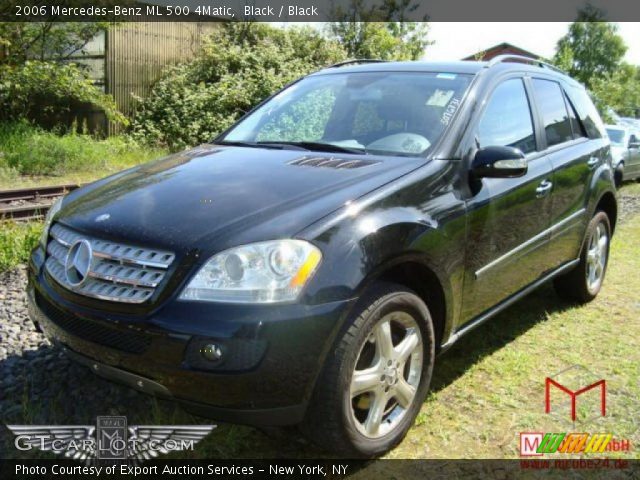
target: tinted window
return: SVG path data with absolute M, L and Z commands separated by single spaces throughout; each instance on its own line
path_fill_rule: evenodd
M 573 135 L 570 121 L 561 89 L 559 84 L 555 82 L 546 80 L 534 79 L 533 82 L 537 103 L 542 116 L 548 147 L 556 145 L 573 139 Z
M 590 138 L 601 138 L 605 135 L 604 126 L 596 109 L 584 88 L 577 85 L 571 85 L 567 92 L 572 103 L 575 107 L 579 117 L 587 133 Z
M 489 100 L 478 127 L 478 139 L 480 147 L 495 146 L 509 146 L 518 148 L 525 153 L 533 152 L 536 147 L 530 108 L 524 85 L 521 79 L 512 79 L 504 82 L 495 89 Z
M 566 94 L 564 96 L 566 103 L 568 111 L 574 138 L 579 138 L 588 136 L 583 126 L 578 118 L 577 113 L 569 98 L 568 98 Z

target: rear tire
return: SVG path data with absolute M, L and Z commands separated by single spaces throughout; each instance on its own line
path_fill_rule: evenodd
M 571 271 L 554 279 L 554 287 L 559 296 L 580 303 L 588 303 L 598 295 L 603 283 L 609 258 L 609 251 L 611 236 L 611 229 L 609 219 L 605 212 L 598 211 L 588 225 L 584 240 L 579 264 Z
M 624 165 L 623 163 L 619 163 L 614 172 L 614 182 L 617 189 L 619 189 L 622 185 L 624 177 Z
M 369 457 L 380 455 L 395 447 L 402 440 L 413 423 L 425 398 L 431 379 L 435 356 L 433 324 L 427 306 L 414 292 L 400 285 L 389 283 L 378 283 L 361 300 L 358 308 L 337 339 L 334 350 L 329 354 L 317 383 L 302 429 L 306 436 L 319 446 L 344 456 Z

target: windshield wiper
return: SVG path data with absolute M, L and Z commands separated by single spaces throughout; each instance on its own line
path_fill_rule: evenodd
M 345 153 L 360 154 L 367 154 L 366 150 L 363 148 L 346 147 L 328 143 L 305 141 L 265 141 L 261 142 L 256 142 L 257 145 L 278 145 L 298 147 L 308 150 Z
M 214 143 L 218 145 L 229 146 L 234 146 L 256 148 L 263 148 L 282 149 L 284 146 L 279 146 L 275 144 L 273 145 L 264 145 L 258 142 L 238 141 L 228 141 L 223 140 Z

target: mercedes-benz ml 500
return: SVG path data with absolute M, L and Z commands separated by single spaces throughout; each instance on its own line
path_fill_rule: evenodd
M 50 210 L 42 237 L 30 260 L 28 295 L 33 322 L 72 357 L 104 376 L 153 394 L 173 399 L 192 412 L 225 421 L 261 425 L 299 425 L 317 444 L 348 455 L 378 455 L 398 444 L 412 424 L 428 391 L 435 357 L 469 331 L 550 279 L 560 295 L 585 303 L 597 295 L 604 280 L 617 211 L 609 142 L 600 119 L 583 86 L 550 66 L 523 58 L 499 57 L 490 62 L 424 63 L 355 63 L 335 66 L 302 78 L 265 101 L 211 143 L 118 173 L 72 192 Z

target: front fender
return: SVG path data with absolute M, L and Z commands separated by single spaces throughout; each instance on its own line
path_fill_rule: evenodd
M 444 173 L 436 184 L 430 182 L 431 175 L 408 182 L 396 189 L 392 195 L 384 195 L 364 207 L 362 202 L 347 206 L 333 219 L 328 220 L 323 226 L 308 230 L 300 236 L 316 243 L 323 252 L 323 262 L 306 292 L 308 302 L 316 303 L 357 298 L 374 282 L 384 276 L 389 270 L 402 263 L 419 264 L 436 278 L 445 300 L 443 334 L 445 340 L 457 322 L 462 298 L 462 284 L 464 276 L 466 226 L 465 203 L 459 199 L 453 186 L 454 181 L 443 181 Z M 404 284 L 417 290 L 423 279 L 419 278 L 402 279 Z M 421 203 L 409 204 L 411 199 L 424 199 Z M 429 284 L 425 277 L 423 285 Z

